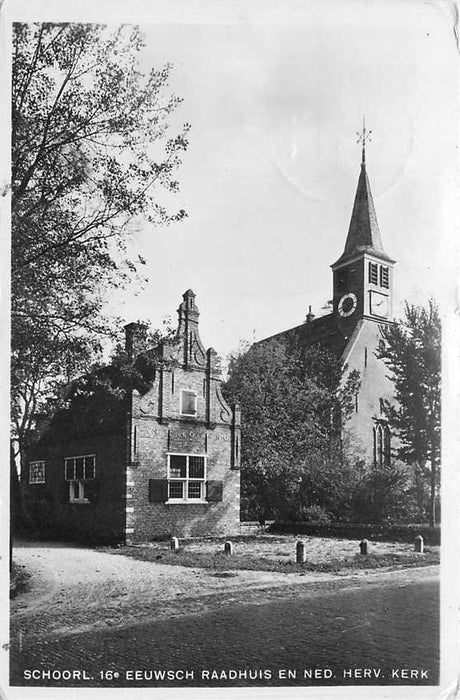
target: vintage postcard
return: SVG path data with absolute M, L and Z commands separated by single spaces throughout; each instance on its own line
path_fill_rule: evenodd
M 2 488 L 2 696 L 9 699 L 69 697 L 227 697 L 352 698 L 455 698 L 458 693 L 459 654 L 457 589 L 459 324 L 458 309 L 458 9 L 454 2 L 308 1 L 269 3 L 258 1 L 37 3 L 16 0 L 0 6 L 3 77 L 2 247 L 2 324 L 4 436 L 1 450 L 10 473 Z

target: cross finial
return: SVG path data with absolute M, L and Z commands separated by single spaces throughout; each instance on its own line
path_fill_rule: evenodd
M 361 133 L 355 132 L 358 138 L 356 143 L 362 143 L 362 165 L 365 165 L 365 146 L 367 141 L 371 141 L 372 130 L 367 130 L 365 124 L 365 118 L 363 115 L 363 128 Z

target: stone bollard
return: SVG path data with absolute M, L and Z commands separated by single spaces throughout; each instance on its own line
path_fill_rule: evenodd
M 368 553 L 368 541 L 365 539 L 363 539 L 360 543 L 360 551 L 361 555 L 367 555 Z
M 415 537 L 414 544 L 415 552 L 422 553 L 424 552 L 424 545 L 423 536 L 419 535 Z
M 233 554 L 233 543 L 230 541 L 226 541 L 224 544 L 224 552 L 226 555 L 230 555 Z
M 172 537 L 170 541 L 170 550 L 173 551 L 177 552 L 179 549 L 179 541 L 177 537 Z
M 299 563 L 305 563 L 306 559 L 306 550 L 305 543 L 302 541 L 298 541 L 296 547 L 296 562 Z

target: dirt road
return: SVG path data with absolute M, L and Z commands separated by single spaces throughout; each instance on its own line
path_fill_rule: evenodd
M 28 591 L 11 602 L 11 634 L 22 643 L 55 638 L 65 635 L 148 621 L 201 613 L 236 604 L 259 604 L 296 595 L 311 596 L 329 589 L 381 585 L 390 579 L 402 585 L 413 580 L 434 580 L 437 576 L 437 567 L 394 571 L 357 572 L 353 574 L 283 573 L 255 571 L 214 572 L 206 569 L 194 569 L 134 560 L 127 557 L 76 546 L 52 543 L 18 542 L 14 549 L 14 560 L 31 574 Z

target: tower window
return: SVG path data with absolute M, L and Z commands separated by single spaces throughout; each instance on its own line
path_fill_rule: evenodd
M 380 266 L 380 285 L 385 288 L 389 288 L 389 268 L 385 266 Z
M 378 283 L 378 264 L 376 263 L 369 262 L 369 283 L 377 285 Z

